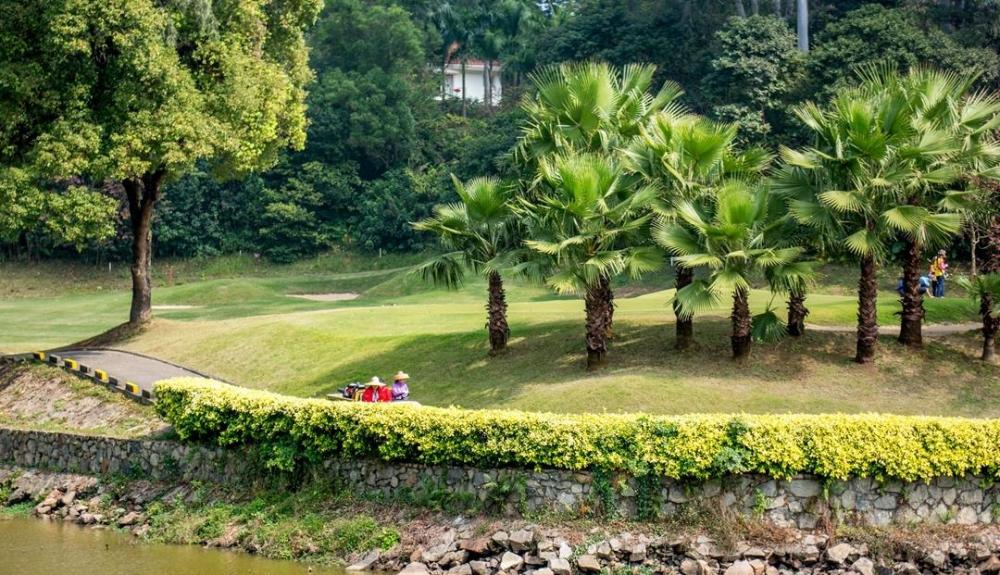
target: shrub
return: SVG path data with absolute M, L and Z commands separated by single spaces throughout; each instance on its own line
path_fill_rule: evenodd
M 882 415 L 701 415 L 665 416 L 589 414 L 576 415 L 352 403 L 290 397 L 197 379 L 177 379 L 158 383 L 156 409 L 184 440 L 208 441 L 221 446 L 253 446 L 270 455 L 269 466 L 290 471 L 301 461 L 315 462 L 327 457 L 370 458 L 431 464 L 605 470 L 697 480 L 750 471 L 784 479 L 803 472 L 827 478 L 871 477 L 909 481 L 981 473 L 1000 478 L 1000 420 Z

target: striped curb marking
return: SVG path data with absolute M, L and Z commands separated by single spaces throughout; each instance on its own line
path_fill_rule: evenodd
M 141 389 L 136 383 L 121 380 L 110 375 L 106 370 L 89 367 L 71 358 L 63 358 L 57 355 L 39 351 L 32 354 L 32 359 L 58 367 L 92 379 L 98 383 L 105 384 L 108 388 L 122 393 L 142 402 L 150 403 L 154 402 L 154 396 L 150 391 Z

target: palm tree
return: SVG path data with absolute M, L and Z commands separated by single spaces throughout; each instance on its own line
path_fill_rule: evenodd
M 923 234 L 938 239 L 957 232 L 961 219 L 946 211 L 902 204 L 904 183 L 914 180 L 915 167 L 908 159 L 911 125 L 903 116 L 907 108 L 902 94 L 897 91 L 866 92 L 862 90 L 843 91 L 825 110 L 809 102 L 799 108 L 796 113 L 815 138 L 815 146 L 801 151 L 782 148 L 784 165 L 774 178 L 776 188 L 789 198 L 789 212 L 802 224 L 813 227 L 827 240 L 839 244 L 858 259 L 860 269 L 857 349 L 855 359 L 858 363 L 874 362 L 878 334 L 877 315 L 877 268 L 888 252 L 888 245 L 899 233 L 908 236 Z
M 627 65 L 619 71 L 604 63 L 589 62 L 580 64 L 565 64 L 543 68 L 530 76 L 536 89 L 534 95 L 525 99 L 522 105 L 529 116 L 518 150 L 518 157 L 523 161 L 531 163 L 552 154 L 573 152 L 612 153 L 636 136 L 647 119 L 677 99 L 682 92 L 676 84 L 667 82 L 655 96 L 650 93 L 655 67 L 651 65 Z
M 550 262 L 553 272 L 545 281 L 560 293 L 583 293 L 585 298 L 587 366 L 592 370 L 604 365 L 613 323 L 614 297 L 611 282 L 617 275 L 626 274 L 637 277 L 662 265 L 662 253 L 655 247 L 641 244 L 653 215 L 649 207 L 656 197 L 656 191 L 649 187 L 636 189 L 631 186 L 614 160 L 606 156 L 591 154 L 569 154 L 543 159 L 539 166 L 541 184 L 537 198 L 521 198 L 519 211 L 527 219 L 532 239 L 525 242 L 528 247 Z
M 995 361 L 995 352 L 997 335 L 1000 330 L 1000 273 L 995 272 L 979 275 L 971 279 L 965 277 L 957 279 L 958 283 L 979 305 L 982 320 L 983 348 L 981 359 L 990 362 Z
M 486 277 L 488 284 L 488 329 L 491 352 L 493 356 L 506 349 L 510 331 L 507 318 L 507 305 L 501 271 L 516 269 L 521 246 L 519 223 L 513 209 L 511 188 L 494 178 L 477 178 L 464 183 L 453 176 L 454 185 L 461 203 L 438 206 L 432 217 L 413 224 L 414 229 L 434 233 L 450 251 L 426 262 L 416 269 L 424 279 L 452 289 L 461 285 L 467 270 Z
M 773 286 L 804 285 L 809 276 L 809 268 L 795 265 L 803 250 L 797 247 L 777 247 L 778 240 L 773 233 L 777 226 L 771 217 L 771 195 L 767 187 L 750 185 L 738 180 L 725 182 L 714 194 L 711 202 L 698 204 L 689 200 L 681 200 L 676 207 L 677 222 L 662 221 L 654 230 L 654 237 L 659 244 L 675 255 L 682 266 L 689 268 L 705 267 L 708 271 L 708 277 L 696 280 L 676 293 L 675 299 L 682 314 L 689 316 L 700 310 L 715 308 L 726 295 L 732 298 L 732 325 L 731 344 L 734 359 L 749 357 L 752 340 L 752 318 L 749 307 L 750 275 L 757 270 L 767 273 Z
M 903 75 L 893 67 L 874 67 L 863 71 L 861 89 L 871 94 L 898 92 L 900 96 L 892 101 L 905 103 L 905 108 L 897 112 L 895 120 L 901 124 L 900 160 L 908 163 L 910 168 L 902 184 L 901 203 L 905 205 L 900 214 L 908 220 L 900 229 L 907 245 L 903 268 L 904 291 L 901 299 L 902 309 L 899 342 L 918 348 L 922 343 L 923 299 L 919 289 L 919 278 L 926 247 L 945 243 L 955 231 L 950 231 L 951 222 L 972 208 L 971 192 L 953 192 L 957 184 L 986 173 L 1000 161 L 1000 150 L 992 134 L 1000 123 L 1000 100 L 990 94 L 969 94 L 975 76 L 966 77 L 930 68 L 916 68 Z M 948 230 L 933 224 L 940 218 L 949 218 Z
M 736 126 L 718 123 L 686 112 L 676 104 L 671 104 L 650 119 L 647 125 L 640 127 L 640 134 L 633 139 L 624 154 L 627 168 L 660 190 L 659 208 L 669 216 L 673 206 L 684 200 L 695 200 L 712 192 L 727 176 L 739 175 L 756 176 L 766 168 L 768 157 L 755 149 L 741 156 L 735 151 Z M 675 347 L 680 350 L 689 347 L 693 339 L 693 316 L 682 314 L 675 299 Z M 674 263 L 675 290 L 680 291 L 693 281 L 693 269 Z

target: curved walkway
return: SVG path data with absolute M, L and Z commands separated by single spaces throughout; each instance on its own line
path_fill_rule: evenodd
M 178 377 L 209 377 L 194 370 L 186 368 L 164 361 L 134 353 L 110 349 L 63 349 L 53 353 L 64 359 L 72 359 L 92 369 L 100 369 L 123 382 L 127 381 L 138 385 L 141 389 L 152 393 L 155 382 Z
M 979 330 L 983 327 L 981 323 L 960 323 L 958 324 L 925 324 L 922 328 L 922 334 L 925 336 L 940 336 L 964 333 L 975 330 Z M 857 331 L 857 326 L 838 326 L 806 324 L 807 331 L 811 331 L 831 333 L 853 333 Z M 901 327 L 897 324 L 891 325 L 879 326 L 879 335 L 898 335 Z

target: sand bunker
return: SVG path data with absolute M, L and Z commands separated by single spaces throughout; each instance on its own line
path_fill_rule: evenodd
M 341 293 L 332 293 L 310 294 L 290 294 L 291 297 L 313 301 L 324 302 L 349 301 L 357 299 L 361 295 L 357 293 L 347 292 Z

